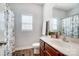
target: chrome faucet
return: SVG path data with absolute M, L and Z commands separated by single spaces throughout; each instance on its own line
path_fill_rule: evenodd
M 63 41 L 66 41 L 66 37 L 64 35 Z
M 64 35 L 63 41 L 68 42 L 70 41 L 67 41 L 66 37 Z

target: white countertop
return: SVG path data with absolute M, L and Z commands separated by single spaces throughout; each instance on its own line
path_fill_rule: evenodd
M 71 56 L 79 56 L 79 44 L 77 43 L 78 44 L 71 42 L 65 42 L 60 39 L 51 38 L 47 36 L 43 36 L 39 38 L 44 41 L 49 44 L 49 45 L 53 47 L 60 52 L 66 55 Z

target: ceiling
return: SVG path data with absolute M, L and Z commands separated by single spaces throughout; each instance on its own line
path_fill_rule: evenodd
M 79 6 L 79 3 L 54 3 L 54 7 L 57 8 L 67 11 Z
M 79 7 L 79 3 L 51 3 L 55 6 L 53 7 L 59 9 L 66 11 L 68 11 L 76 7 Z M 42 6 L 46 3 L 34 3 Z M 50 4 L 50 3 L 49 2 L 49 4 Z
M 34 3 L 42 6 L 45 4 L 43 3 Z

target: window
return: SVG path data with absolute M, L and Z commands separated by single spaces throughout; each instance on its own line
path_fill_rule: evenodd
M 22 31 L 32 31 L 32 16 L 22 15 Z
M 57 30 L 57 19 L 53 19 L 53 25 L 52 23 L 53 30 Z
M 57 27 L 58 23 L 57 25 L 58 22 L 56 18 L 54 18 L 50 20 L 50 31 L 57 31 Z

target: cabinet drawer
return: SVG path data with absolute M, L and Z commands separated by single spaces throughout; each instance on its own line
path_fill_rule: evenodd
M 59 54 L 59 52 L 52 47 L 46 43 L 45 44 L 45 50 L 49 52 L 51 56 L 58 56 Z

